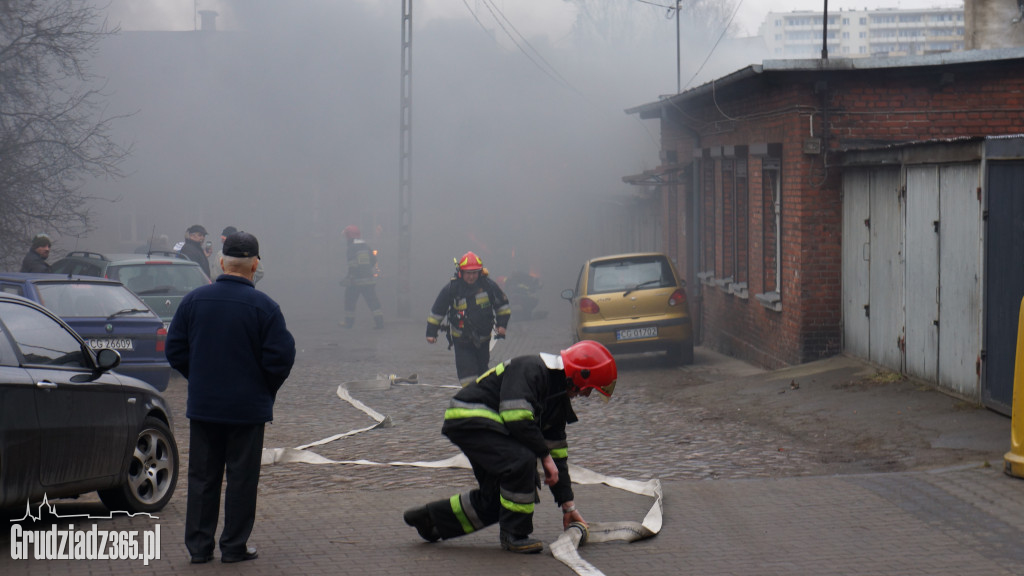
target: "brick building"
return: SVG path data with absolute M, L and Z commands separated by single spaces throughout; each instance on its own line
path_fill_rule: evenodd
M 932 142 L 927 153 L 941 159 L 945 144 L 961 139 L 1024 133 L 1024 48 L 995 49 L 893 59 L 807 60 L 765 61 L 679 94 L 627 110 L 643 119 L 661 120 L 661 163 L 657 169 L 623 179 L 659 195 L 663 249 L 673 256 L 687 280 L 700 341 L 705 345 L 769 368 L 797 364 L 841 353 L 850 336 L 844 332 L 844 276 L 844 246 L 844 199 L 862 195 L 856 180 L 843 177 L 856 168 L 846 163 L 850 155 L 906 143 Z M 898 245 L 892 253 L 872 256 L 878 266 L 886 258 L 899 264 L 905 256 Z M 905 194 L 906 171 L 901 171 L 893 195 Z M 981 183 L 966 182 L 965 189 L 981 198 Z M 889 362 L 899 369 L 906 367 L 906 351 Z M 969 386 L 961 394 L 977 398 L 978 390 Z M 898 335 L 885 345 L 904 346 Z M 897 202 L 893 211 L 905 210 L 907 205 Z M 877 164 L 884 168 L 886 155 Z M 871 172 L 862 181 L 872 182 Z

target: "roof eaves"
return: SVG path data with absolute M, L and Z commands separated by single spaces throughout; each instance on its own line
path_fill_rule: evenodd
M 976 64 L 999 61 L 1024 60 L 1024 47 L 1012 47 L 989 50 L 975 50 L 911 56 L 878 58 L 842 58 L 829 60 L 813 59 L 765 60 L 761 65 L 752 65 L 681 93 L 662 97 L 657 101 L 626 109 L 627 114 L 639 114 L 641 119 L 651 119 L 660 117 L 661 109 L 667 105 L 675 106 L 691 98 L 697 97 L 764 73 L 870 70 L 914 68 L 960 64 Z
M 666 105 L 677 105 L 689 99 L 709 92 L 713 89 L 717 89 L 757 75 L 762 72 L 762 65 L 751 65 L 713 81 L 675 95 L 662 96 L 658 101 L 645 104 L 624 110 L 628 114 L 638 113 L 641 119 L 650 119 L 660 117 L 660 111 Z

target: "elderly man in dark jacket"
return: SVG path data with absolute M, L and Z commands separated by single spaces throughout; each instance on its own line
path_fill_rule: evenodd
M 35 273 L 49 273 L 51 269 L 50 265 L 46 262 L 51 250 L 51 239 L 45 234 L 38 234 L 33 238 L 30 249 L 23 260 L 20 272 Z
M 221 264 L 225 272 L 214 283 L 197 288 L 184 297 L 170 324 L 166 342 L 166 356 L 171 365 L 188 379 L 187 416 L 190 420 L 190 449 L 185 530 L 185 542 L 194 564 L 212 560 L 220 501 L 221 483 L 225 470 L 227 477 L 224 510 L 224 527 L 219 542 L 222 562 L 237 562 L 257 558 L 257 548 L 247 545 L 254 523 L 265 423 L 272 420 L 275 396 L 289 374 L 295 359 L 295 344 L 277 302 L 255 289 L 252 279 L 258 265 L 259 249 L 256 237 L 240 231 L 226 238 Z

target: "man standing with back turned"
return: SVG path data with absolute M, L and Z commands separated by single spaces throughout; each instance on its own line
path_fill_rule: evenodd
M 221 264 L 224 272 L 214 283 L 195 289 L 184 297 L 172 320 L 166 340 L 166 356 L 171 365 L 188 380 L 187 417 L 190 421 L 190 446 L 185 531 L 185 542 L 193 563 L 208 563 L 213 557 L 222 479 L 226 470 L 227 479 L 224 508 L 224 526 L 219 542 L 222 562 L 229 563 L 257 559 L 257 549 L 247 543 L 254 525 L 265 423 L 272 420 L 276 394 L 290 373 L 295 357 L 295 343 L 277 303 L 255 288 L 252 280 L 259 262 L 258 239 L 244 231 L 226 237 Z

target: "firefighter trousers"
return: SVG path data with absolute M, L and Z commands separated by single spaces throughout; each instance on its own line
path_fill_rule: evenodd
M 498 522 L 502 531 L 518 538 L 529 536 L 533 531 L 533 510 L 538 499 L 537 488 L 538 484 L 537 455 L 508 435 L 489 430 L 449 431 L 448 438 L 461 449 L 470 462 L 480 487 L 427 505 L 432 521 L 444 540 L 474 532 Z
M 375 284 L 355 284 L 346 286 L 344 296 L 344 320 L 346 326 L 350 327 L 354 326 L 356 305 L 360 296 L 362 297 L 371 311 L 376 325 L 381 326 L 383 322 L 383 315 L 382 308 L 375 289 Z
M 458 338 L 453 341 L 457 375 L 460 385 L 464 387 L 472 383 L 481 375 L 487 372 L 490 356 L 488 341 L 478 344 L 469 339 Z

